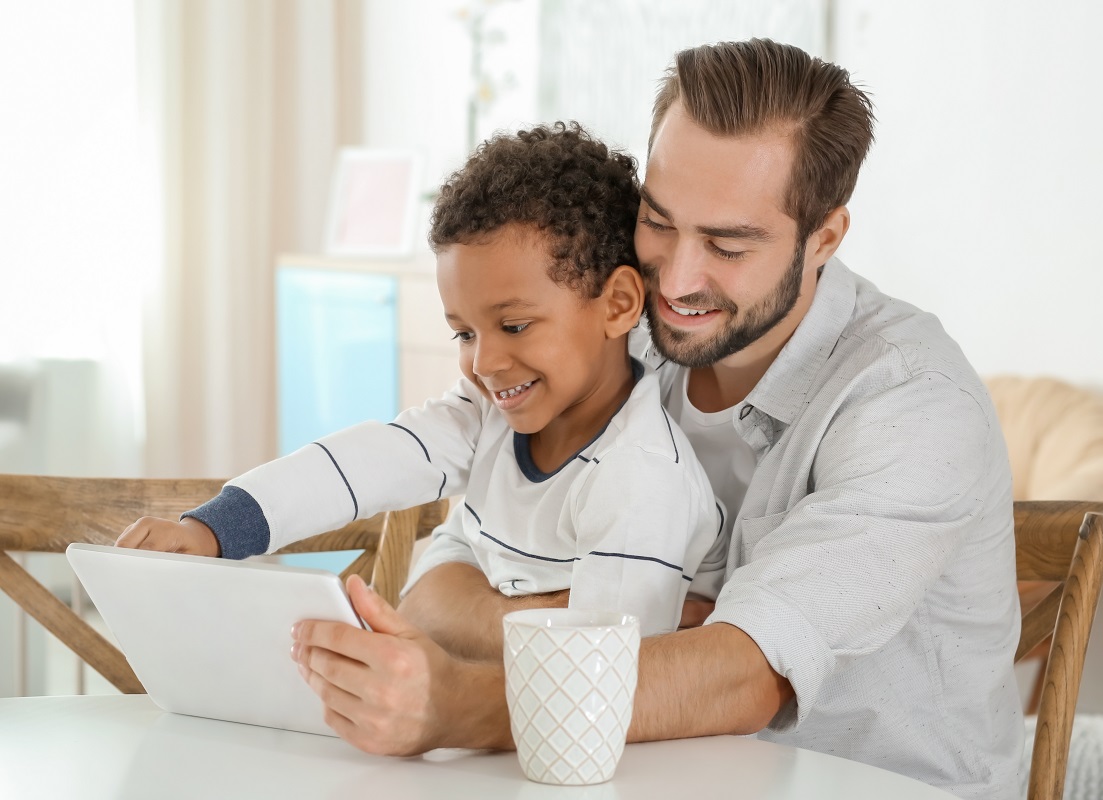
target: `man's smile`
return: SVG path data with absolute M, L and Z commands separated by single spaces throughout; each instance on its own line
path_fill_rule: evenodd
M 667 301 L 667 305 L 676 313 L 682 316 L 700 316 L 708 314 L 717 310 L 715 309 L 695 309 L 676 305 Z

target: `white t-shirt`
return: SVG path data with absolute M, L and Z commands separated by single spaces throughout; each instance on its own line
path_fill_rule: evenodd
M 709 476 L 714 494 L 726 510 L 725 531 L 729 533 L 737 513 L 741 506 L 756 465 L 755 452 L 739 435 L 732 423 L 731 409 L 715 412 L 704 412 L 696 408 L 688 398 L 687 391 L 689 370 L 680 370 L 681 378 L 675 380 L 665 398 L 665 405 L 672 418 L 677 420 L 693 447 L 698 459 Z
M 728 529 L 691 445 L 663 409 L 654 371 L 641 372 L 632 394 L 603 431 L 554 473 L 541 473 L 529 456 L 527 436 L 514 433 L 488 402 L 483 401 L 483 420 L 462 506 L 439 528 L 409 577 L 407 590 L 427 572 L 442 563 L 462 561 L 479 567 L 502 593 L 510 596 L 545 593 L 570 588 L 570 607 L 620 610 L 639 616 L 643 636 L 676 630 L 687 590 L 714 599 L 723 580 Z

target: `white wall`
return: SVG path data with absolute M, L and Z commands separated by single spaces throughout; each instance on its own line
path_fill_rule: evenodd
M 1103 27 L 1103 5 L 1089 0 L 1060 0 L 1045 4 L 1020 0 L 926 0 L 922 3 L 886 3 L 875 0 L 835 0 L 835 58 L 872 92 L 878 117 L 877 140 L 852 203 L 853 226 L 841 254 L 848 264 L 890 292 L 937 314 L 981 373 L 1047 374 L 1103 387 L 1103 334 L 1091 314 L 1103 292 L 1103 259 L 1096 257 L 1095 228 L 1103 211 L 1098 189 L 1103 182 L 1103 104 L 1098 87 L 1103 79 L 1096 38 Z M 366 18 L 366 143 L 373 147 L 414 147 L 426 155 L 425 188 L 428 193 L 467 155 L 464 133 L 470 49 L 466 33 L 454 12 L 478 1 L 426 0 L 418 3 L 369 2 Z M 495 3 L 488 19 L 507 39 L 486 49 L 488 71 L 514 79 L 482 121 L 478 135 L 539 121 L 540 61 L 540 45 L 538 1 Z M 793 22 L 795 14 L 820 14 L 815 3 L 783 3 L 788 20 L 731 6 L 744 35 L 781 36 L 786 25 L 812 39 L 819 22 Z M 581 27 L 601 15 L 578 15 L 579 38 L 604 39 L 609 48 L 620 46 L 614 32 L 596 34 Z M 625 57 L 625 68 L 632 69 L 641 59 Z M 560 99 L 557 116 L 572 115 Z M 579 93 L 578 108 L 590 107 Z
M 877 140 L 851 206 L 854 224 L 840 254 L 854 269 L 874 280 L 884 290 L 938 314 L 981 373 L 1047 374 L 1103 387 L 1103 329 L 1097 309 L 1103 293 L 1103 263 L 1098 248 L 1103 178 L 1103 116 L 1098 32 L 1103 29 L 1103 3 L 1068 0 L 1040 3 L 1023 0 L 927 0 L 922 3 L 885 3 L 874 0 L 840 0 L 835 59 L 872 90 L 879 120 Z
M 424 158 L 424 191 L 434 192 L 448 175 L 462 165 L 467 156 L 466 127 L 467 101 L 471 90 L 470 71 L 471 44 L 463 22 L 457 17 L 458 11 L 486 5 L 478 0 L 420 0 L 406 3 L 375 0 L 367 4 L 365 18 L 365 147 L 414 149 Z M 497 131 L 536 123 L 537 48 L 536 44 L 539 4 L 533 0 L 493 5 L 487 16 L 487 29 L 502 32 L 504 41 L 484 46 L 484 69 L 503 85 L 489 111 L 480 117 L 476 133 L 478 141 Z M 422 232 L 417 236 L 418 248 L 426 251 L 424 231 L 430 202 L 422 206 Z

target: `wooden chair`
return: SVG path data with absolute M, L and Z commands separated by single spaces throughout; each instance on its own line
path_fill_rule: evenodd
M 1071 734 L 1089 636 L 1103 581 L 1103 504 L 1067 501 L 1023 501 L 1014 503 L 1017 570 L 1019 581 L 1045 581 L 1052 587 L 1030 606 L 1024 605 L 1021 636 L 1015 658 L 1017 663 L 1048 637 L 1052 637 L 1043 680 L 1029 777 L 1028 800 L 1060 800 L 1063 796 Z
M 123 693 L 145 693 L 122 653 L 22 568 L 6 551 L 62 553 L 71 542 L 112 544 L 123 529 L 143 515 L 173 518 L 218 494 L 223 480 L 114 479 L 50 477 L 0 474 L 0 589 Z M 347 550 L 362 551 L 342 574 L 342 579 L 355 572 L 371 582 L 379 594 L 394 605 L 408 572 L 415 540 L 426 537 L 445 517 L 449 501 L 441 500 L 409 509 L 384 513 L 299 542 L 281 550 L 279 554 Z

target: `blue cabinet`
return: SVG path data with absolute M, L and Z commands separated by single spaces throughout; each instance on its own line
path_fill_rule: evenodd
M 452 331 L 445 322 L 435 280 L 435 266 L 430 255 L 400 260 L 363 260 L 305 255 L 281 255 L 275 269 L 278 452 L 284 455 L 339 429 L 367 420 L 391 421 L 401 409 L 415 406 L 453 386 L 459 374 Z M 286 562 L 339 572 L 351 561 L 352 553 L 284 556 Z
M 283 265 L 277 270 L 276 287 L 277 311 L 278 445 L 281 456 L 330 433 L 365 420 L 389 421 L 398 413 L 397 279 L 390 275 Z

